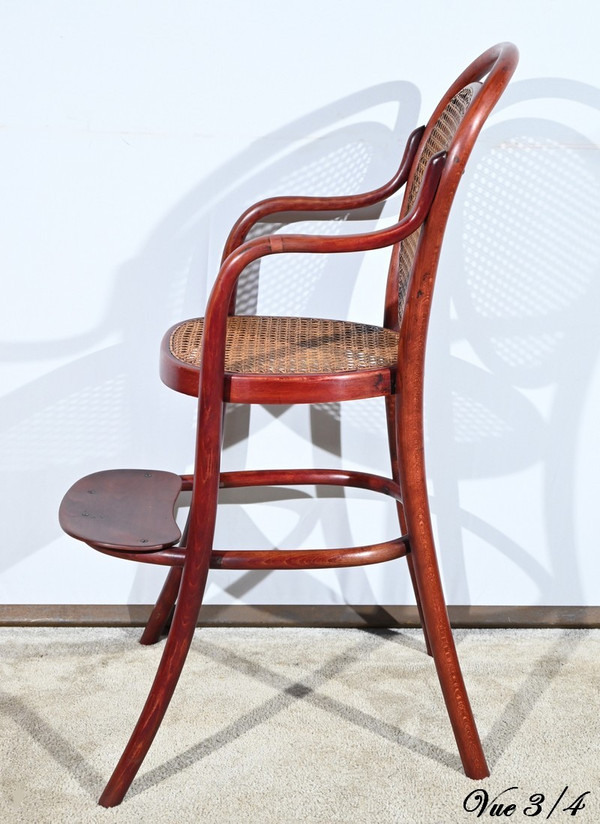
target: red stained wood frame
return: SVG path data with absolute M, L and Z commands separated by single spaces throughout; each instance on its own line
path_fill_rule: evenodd
M 443 594 L 432 531 L 426 482 L 423 425 L 423 394 L 426 340 L 441 245 L 454 195 L 477 136 L 516 68 L 518 54 L 514 45 L 504 42 L 484 52 L 454 81 L 425 126 L 410 134 L 399 169 L 387 183 L 369 193 L 330 198 L 308 197 L 278 197 L 261 201 L 245 211 L 229 233 L 219 271 L 206 308 L 199 359 L 187 364 L 170 352 L 171 329 L 162 342 L 160 376 L 172 389 L 198 397 L 196 452 L 193 475 L 158 474 L 150 501 L 146 496 L 148 478 L 137 470 L 102 473 L 97 481 L 98 499 L 88 510 L 90 479 L 83 479 L 67 493 L 60 512 L 64 530 L 102 552 L 123 558 L 170 566 L 167 579 L 140 642 L 147 645 L 158 641 L 169 616 L 173 616 L 158 671 L 135 729 L 99 801 L 107 807 L 121 803 L 156 734 L 179 678 L 195 630 L 209 568 L 250 569 L 288 569 L 373 563 L 405 555 L 414 590 L 428 653 L 432 656 L 465 773 L 476 780 L 489 774 L 459 664 Z M 382 327 L 397 333 L 398 361 L 381 368 L 311 374 L 226 372 L 225 360 L 228 320 L 235 311 L 236 282 L 247 265 L 269 255 L 299 253 L 336 254 L 384 248 L 391 249 Z M 225 403 L 319 403 L 384 396 L 390 448 L 391 477 L 342 470 L 304 469 L 221 472 L 220 460 Z M 401 537 L 367 546 L 308 550 L 219 550 L 212 548 L 219 489 L 280 484 L 324 484 L 364 488 L 391 497 L 396 503 Z M 402 188 L 406 187 L 399 221 L 384 230 L 343 236 L 280 234 L 246 240 L 255 223 L 272 214 L 349 210 L 377 204 Z M 464 104 L 441 151 L 429 154 L 449 111 L 462 94 Z M 399 313 L 400 258 L 415 231 L 404 309 Z M 188 522 L 181 540 L 173 514 L 179 492 L 192 493 Z

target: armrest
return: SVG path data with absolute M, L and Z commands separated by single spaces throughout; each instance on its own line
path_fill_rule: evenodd
M 291 196 L 272 197 L 258 202 L 247 209 L 234 225 L 227 239 L 223 253 L 222 262 L 245 241 L 250 230 L 256 223 L 268 215 L 282 212 L 299 211 L 347 211 L 374 205 L 385 200 L 396 192 L 405 184 L 424 130 L 423 126 L 412 132 L 408 139 L 399 169 L 389 181 L 375 190 L 357 195 L 329 197 Z
M 419 192 L 409 213 L 393 226 L 372 232 L 338 236 L 289 234 L 262 236 L 246 242 L 234 249 L 222 264 L 208 301 L 205 317 L 205 340 L 208 327 L 212 326 L 212 316 L 221 318 L 223 335 L 225 328 L 224 300 L 230 307 L 238 279 L 245 267 L 259 258 L 278 253 L 331 253 L 367 251 L 394 245 L 413 233 L 425 220 L 430 210 L 446 160 L 446 152 L 439 152 L 433 156 L 427 165 Z

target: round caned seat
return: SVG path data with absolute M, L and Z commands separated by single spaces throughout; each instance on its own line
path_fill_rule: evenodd
M 273 394 L 269 387 L 273 386 L 276 397 L 262 402 L 280 402 L 283 383 L 287 385 L 287 391 L 297 396 L 296 390 L 305 385 L 307 376 L 320 377 L 324 386 L 344 382 L 345 388 L 340 397 L 367 397 L 365 380 L 369 382 L 369 395 L 374 384 L 389 388 L 394 376 L 398 353 L 398 332 L 362 323 L 315 318 L 235 315 L 228 318 L 225 365 L 228 400 L 243 402 L 244 387 L 251 381 L 254 398 L 258 381 L 264 385 L 266 397 Z M 161 377 L 170 387 L 189 394 L 197 394 L 202 348 L 203 318 L 196 318 L 179 324 L 168 331 L 163 342 Z

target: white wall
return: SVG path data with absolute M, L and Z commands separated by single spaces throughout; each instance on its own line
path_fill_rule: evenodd
M 345 193 L 373 187 L 391 176 L 408 132 L 426 118 L 437 99 L 464 65 L 495 41 L 513 40 L 523 55 L 513 84 L 484 132 L 461 186 L 442 261 L 430 343 L 427 402 L 428 464 L 446 591 L 451 604 L 600 604 L 598 412 L 600 401 L 598 306 L 600 254 L 600 65 L 597 59 L 598 14 L 588 0 L 514 2 L 323 2 L 102 2 L 3 0 L 0 4 L 0 254 L 3 290 L 0 437 L 2 527 L 0 598 L 7 603 L 144 603 L 153 600 L 165 572 L 100 556 L 60 533 L 55 513 L 63 493 L 76 478 L 98 469 L 133 466 L 189 471 L 193 442 L 194 403 L 161 385 L 157 372 L 158 343 L 170 323 L 201 313 L 227 230 L 237 214 L 251 202 L 272 193 Z M 227 467 L 342 463 L 386 472 L 384 420 L 379 402 L 358 402 L 343 409 L 253 409 L 249 443 L 244 408 L 228 414 Z M 224 505 L 217 541 L 222 546 L 315 545 L 324 540 L 340 545 L 395 534 L 394 511 L 356 491 L 343 498 L 314 501 L 280 496 L 263 505 Z M 270 260 L 262 272 L 257 310 L 379 320 L 385 263 L 379 253 L 366 257 L 286 262 L 278 271 Z M 403 562 L 370 569 L 321 573 L 212 574 L 207 600 L 218 603 L 410 603 L 412 599 Z

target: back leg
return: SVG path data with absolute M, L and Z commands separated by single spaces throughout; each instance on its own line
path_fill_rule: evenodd
M 182 575 L 183 567 L 172 567 L 169 572 L 140 640 L 141 645 L 152 645 L 158 641 L 173 611 L 179 590 Z M 188 540 L 190 517 L 189 513 L 180 543 L 181 547 L 186 546 Z
M 392 478 L 399 483 L 399 472 L 397 447 L 396 399 L 392 396 L 386 396 L 385 400 L 386 406 L 386 414 Z M 419 591 L 409 544 L 409 552 L 406 557 L 412 585 L 428 655 L 432 655 L 425 618 L 421 603 L 421 599 Z M 397 503 L 397 510 L 401 533 L 403 535 L 407 534 L 407 525 L 403 505 Z
M 398 464 L 403 497 L 404 509 L 411 551 L 412 567 L 416 589 L 419 593 L 421 606 L 431 651 L 465 773 L 469 778 L 480 779 L 488 776 L 489 772 L 465 686 L 449 621 L 434 544 L 426 482 L 422 421 L 418 409 L 412 418 L 404 418 L 398 427 Z
M 156 643 L 160 638 L 166 624 L 174 608 L 181 582 L 183 567 L 171 567 L 160 594 L 154 607 L 140 640 L 140 644 L 149 645 Z
M 486 777 L 489 773 L 464 682 L 449 621 L 437 565 L 433 552 L 433 536 L 411 534 L 409 514 L 409 531 L 416 585 L 421 595 L 421 604 L 428 633 L 431 654 L 434 659 L 442 691 L 466 775 L 477 780 Z

